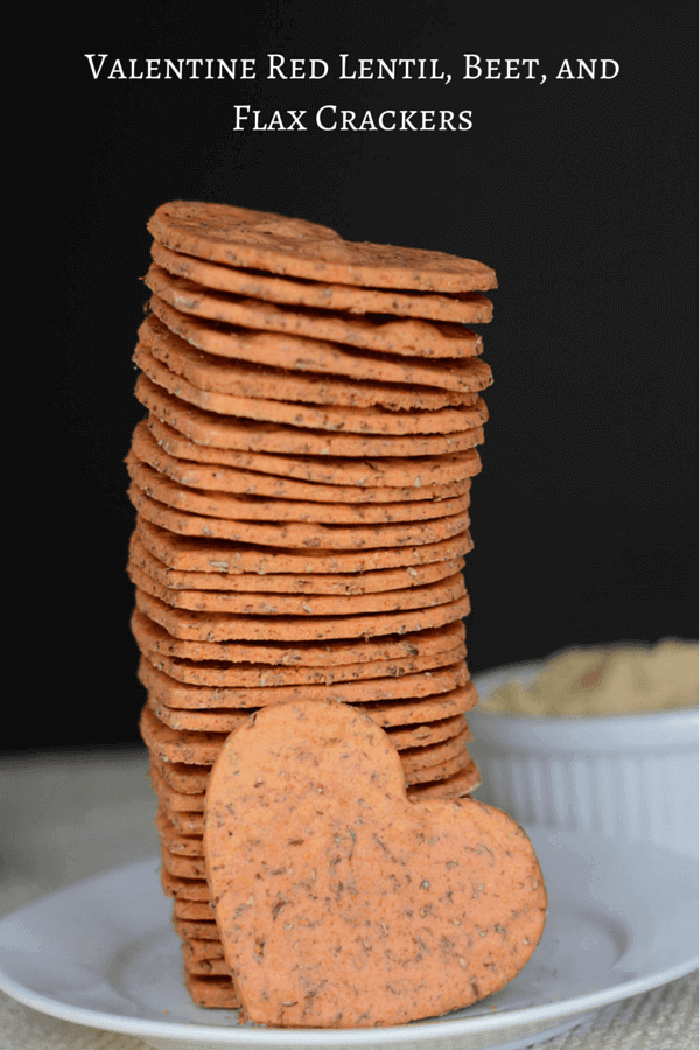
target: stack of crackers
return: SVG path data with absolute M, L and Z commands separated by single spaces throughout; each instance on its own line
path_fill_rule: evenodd
M 229 734 L 260 708 L 302 700 L 333 700 L 355 706 L 386 731 L 400 756 L 409 798 L 453 798 L 468 795 L 481 779 L 467 747 L 470 734 L 465 714 L 478 700 L 467 670 L 463 618 L 470 610 L 461 570 L 472 543 L 469 533 L 470 482 L 481 466 L 478 451 L 488 413 L 480 394 L 493 380 L 481 356 L 483 339 L 466 325 L 489 322 L 492 306 L 481 292 L 497 286 L 494 271 L 480 263 L 436 252 L 347 242 L 328 227 L 235 207 L 178 201 L 160 206 L 149 221 L 153 262 L 145 279 L 152 296 L 133 359 L 141 372 L 134 392 L 149 414 L 136 428 L 127 463 L 137 516 L 127 567 L 137 593 L 132 628 L 141 652 L 139 676 L 149 695 L 140 720 L 159 808 L 163 890 L 174 898 L 174 923 L 182 939 L 187 987 L 198 1005 L 236 1007 L 237 1001 L 210 904 L 202 838 L 205 793 L 210 771 Z

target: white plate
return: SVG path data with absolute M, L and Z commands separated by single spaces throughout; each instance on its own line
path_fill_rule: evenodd
M 541 941 L 525 969 L 504 989 L 480 1003 L 437 1020 L 383 1029 L 327 1030 L 283 1030 L 237 1024 L 235 1012 L 194 1008 L 182 983 L 180 942 L 171 926 L 171 901 L 161 894 L 158 858 L 124 866 L 63 890 L 19 910 L 0 921 L 0 989 L 36 1010 L 73 1022 L 132 1035 L 161 1050 L 232 1047 L 243 1050 L 277 1047 L 361 1047 L 365 1050 L 400 1045 L 400 1050 L 479 1050 L 484 1047 L 519 1048 L 566 1031 L 592 1011 L 689 973 L 697 967 L 698 891 L 697 860 L 669 850 L 635 844 L 619 846 L 601 839 L 530 828 L 529 833 L 542 867 L 549 898 L 547 924 Z

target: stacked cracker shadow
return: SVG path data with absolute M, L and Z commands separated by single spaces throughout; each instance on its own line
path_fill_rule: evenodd
M 409 798 L 466 796 L 480 781 L 469 752 L 466 712 L 478 700 L 467 671 L 463 617 L 470 611 L 462 574 L 469 538 L 470 479 L 481 469 L 477 450 L 488 413 L 479 393 L 492 382 L 479 336 L 464 325 L 490 321 L 491 305 L 480 292 L 496 286 L 494 272 L 481 264 L 437 253 L 348 243 L 326 227 L 225 206 L 175 202 L 159 208 L 150 221 L 153 263 L 145 279 L 152 296 L 133 359 L 141 370 L 135 392 L 149 414 L 136 428 L 127 461 L 137 519 L 130 546 L 128 571 L 137 591 L 132 628 L 141 652 L 139 676 L 149 695 L 140 720 L 159 806 L 163 890 L 174 898 L 174 925 L 182 938 L 185 975 L 192 999 L 201 1006 L 237 1006 L 210 905 L 202 845 L 204 797 L 210 770 L 228 734 L 262 707 L 303 699 L 334 700 L 358 706 L 386 731 L 401 756 Z

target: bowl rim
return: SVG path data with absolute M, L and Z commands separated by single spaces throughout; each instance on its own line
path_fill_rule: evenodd
M 649 750 L 698 750 L 699 707 L 684 707 L 634 714 L 625 713 L 584 716 L 549 716 L 503 713 L 481 710 L 478 703 L 467 715 L 475 736 L 474 743 L 482 742 L 516 751 L 554 749 L 570 752 L 611 752 Z M 489 692 L 514 677 L 533 680 L 555 655 L 572 649 L 568 647 L 544 659 L 500 666 L 474 675 L 472 680 L 479 694 Z M 609 646 L 589 646 L 593 649 Z

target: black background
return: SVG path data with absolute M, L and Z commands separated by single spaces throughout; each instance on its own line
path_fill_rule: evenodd
M 39 226 L 51 234 L 41 291 L 47 324 L 41 367 L 49 382 L 42 422 L 41 557 L 27 621 L 40 624 L 29 667 L 42 711 L 6 736 L 8 750 L 135 744 L 144 692 L 136 680 L 137 652 L 128 627 L 134 592 L 124 570 L 133 517 L 123 460 L 142 407 L 134 400 L 132 354 L 148 291 L 140 281 L 149 264 L 148 216 L 169 199 L 220 201 L 325 223 L 349 239 L 441 250 L 481 260 L 497 270 L 492 325 L 481 329 L 495 381 L 485 396 L 490 410 L 481 473 L 472 486 L 473 553 L 467 558 L 469 663 L 472 672 L 545 655 L 566 645 L 697 635 L 695 4 L 667 5 L 650 15 L 635 5 L 573 3 L 554 15 L 522 5 L 411 2 L 330 4 L 242 2 L 121 4 L 111 19 L 55 18 L 63 40 L 47 58 L 35 167 L 46 174 Z M 93 79 L 85 54 L 103 54 L 144 67 L 148 57 L 255 57 L 259 76 L 254 81 Z M 314 112 L 325 103 L 344 109 L 471 109 L 473 128 L 464 132 L 324 132 L 314 127 Z M 340 52 L 356 58 L 437 57 L 453 82 L 337 79 Z M 548 80 L 462 80 L 464 52 L 487 57 L 538 57 Z M 308 132 L 232 132 L 236 102 L 264 112 L 307 109 Z M 267 55 L 326 58 L 332 71 L 321 81 L 265 79 Z M 555 79 L 562 60 L 613 58 L 620 66 L 615 80 Z

